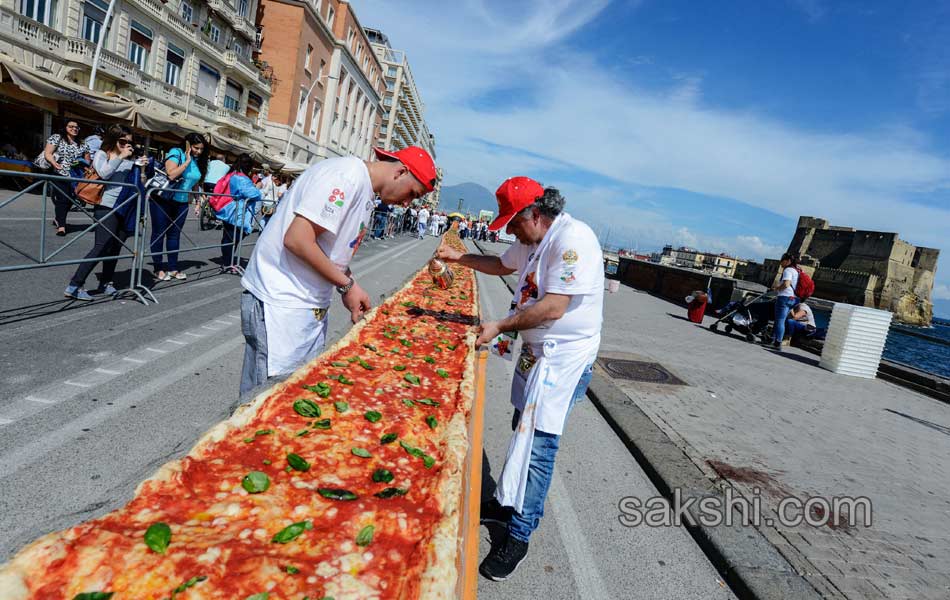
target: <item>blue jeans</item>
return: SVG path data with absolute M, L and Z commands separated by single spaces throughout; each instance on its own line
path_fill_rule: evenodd
M 524 500 L 521 513 L 514 512 L 509 522 L 509 534 L 519 540 L 527 542 L 533 532 L 538 526 L 543 515 L 544 504 L 554 472 L 555 457 L 559 446 L 560 436 L 535 429 Z M 593 363 L 585 368 L 576 386 L 569 407 L 569 414 L 575 404 L 584 397 L 592 377 Z M 516 429 L 521 413 L 516 408 L 512 422 L 512 429 Z
M 150 216 L 152 223 L 150 242 L 150 249 L 153 256 L 154 267 L 156 271 L 164 270 L 173 271 L 178 271 L 178 252 L 180 245 L 180 237 L 188 212 L 188 203 L 153 198 L 149 205 Z M 167 249 L 167 263 L 162 261 L 162 251 Z
M 790 311 L 798 302 L 797 298 L 786 296 L 778 296 L 775 301 L 775 308 L 773 334 L 773 342 L 777 343 L 781 343 L 784 338 L 786 324 L 786 320 Z
M 809 331 L 809 326 L 804 322 L 787 319 L 786 324 L 786 330 L 789 334 L 789 337 L 793 338 L 800 335 L 800 336 L 805 337 L 814 330 Z

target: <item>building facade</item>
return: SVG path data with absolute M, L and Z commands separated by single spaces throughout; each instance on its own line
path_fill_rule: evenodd
M 287 160 L 304 166 L 328 157 L 351 155 L 368 159 L 381 121 L 380 99 L 384 88 L 381 66 L 362 27 L 349 3 L 335 0 L 264 0 L 258 23 L 260 28 L 260 59 L 272 69 L 276 79 L 266 133 L 268 143 L 279 148 Z
M 235 152 L 252 151 L 266 155 L 264 128 L 271 96 L 271 78 L 252 58 L 257 35 L 254 20 L 258 0 L 116 0 L 108 24 L 106 17 L 110 7 L 106 0 L 0 0 L 0 57 L 30 76 L 65 82 L 76 88 L 89 86 L 97 42 L 103 40 L 94 89 L 98 98 L 111 97 L 129 102 L 133 109 L 122 117 L 149 133 L 169 132 L 179 136 L 191 130 L 209 134 L 213 146 Z M 1 93 L 12 101 L 31 104 L 46 112 L 44 131 L 55 116 L 62 118 L 75 113 L 97 122 L 96 115 L 87 113 L 76 95 L 57 90 L 59 97 L 36 98 L 37 94 L 14 89 L 6 80 Z M 98 122 L 121 120 L 102 118 Z

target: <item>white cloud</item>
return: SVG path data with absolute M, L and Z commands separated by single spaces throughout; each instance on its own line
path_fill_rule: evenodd
M 950 285 L 944 284 L 936 284 L 933 289 L 932 298 L 936 300 L 950 300 Z
M 599 15 L 607 3 L 567 0 L 490 4 L 474 0 L 457 3 L 392 3 L 379 0 L 356 0 L 362 23 L 383 28 L 396 48 L 406 49 L 427 108 L 426 117 L 436 138 L 438 157 L 448 182 L 477 181 L 492 190 L 505 176 L 561 170 L 565 181 L 545 181 L 566 189 L 572 180 L 571 165 L 606 178 L 595 196 L 585 186 L 567 197 L 597 199 L 611 208 L 605 227 L 673 240 L 677 227 L 642 204 L 630 204 L 616 185 L 668 187 L 737 200 L 792 218 L 804 214 L 825 217 L 835 224 L 897 232 L 910 243 L 948 249 L 945 232 L 950 230 L 950 210 L 906 202 L 908 194 L 950 191 L 950 160 L 930 151 L 927 134 L 909 127 L 889 124 L 867 131 L 810 131 L 749 110 L 728 110 L 705 104 L 700 87 L 713 82 L 714 73 L 669 80 L 666 89 L 646 89 L 629 81 L 564 39 Z M 487 112 L 471 107 L 471 99 L 494 89 L 527 95 L 509 109 Z M 754 233 L 722 241 L 747 253 L 774 255 L 774 249 Z M 801 6 L 813 19 L 822 17 L 823 4 L 806 1 Z M 489 150 L 478 139 L 521 151 Z

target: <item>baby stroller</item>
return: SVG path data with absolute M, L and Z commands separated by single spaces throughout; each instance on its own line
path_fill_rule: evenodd
M 720 317 L 710 325 L 710 330 L 718 332 L 720 323 L 725 323 L 722 330 L 726 333 L 736 332 L 744 336 L 747 341 L 756 342 L 768 335 L 767 329 L 773 319 L 775 307 L 774 298 L 766 292 L 746 302 L 738 301 L 731 302 L 715 313 Z

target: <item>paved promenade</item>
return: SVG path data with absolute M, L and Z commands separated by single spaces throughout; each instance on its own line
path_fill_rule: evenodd
M 685 309 L 622 285 L 619 293 L 607 295 L 601 354 L 614 352 L 661 364 L 687 384 L 675 385 L 613 380 L 707 477 L 751 497 L 757 487 L 771 517 L 781 497 L 868 497 L 874 505 L 872 527 L 761 526 L 759 530 L 823 597 L 851 599 L 950 599 L 950 405 L 879 380 L 865 380 L 836 375 L 817 367 L 819 358 L 792 349 L 780 354 L 710 331 L 685 320 Z

